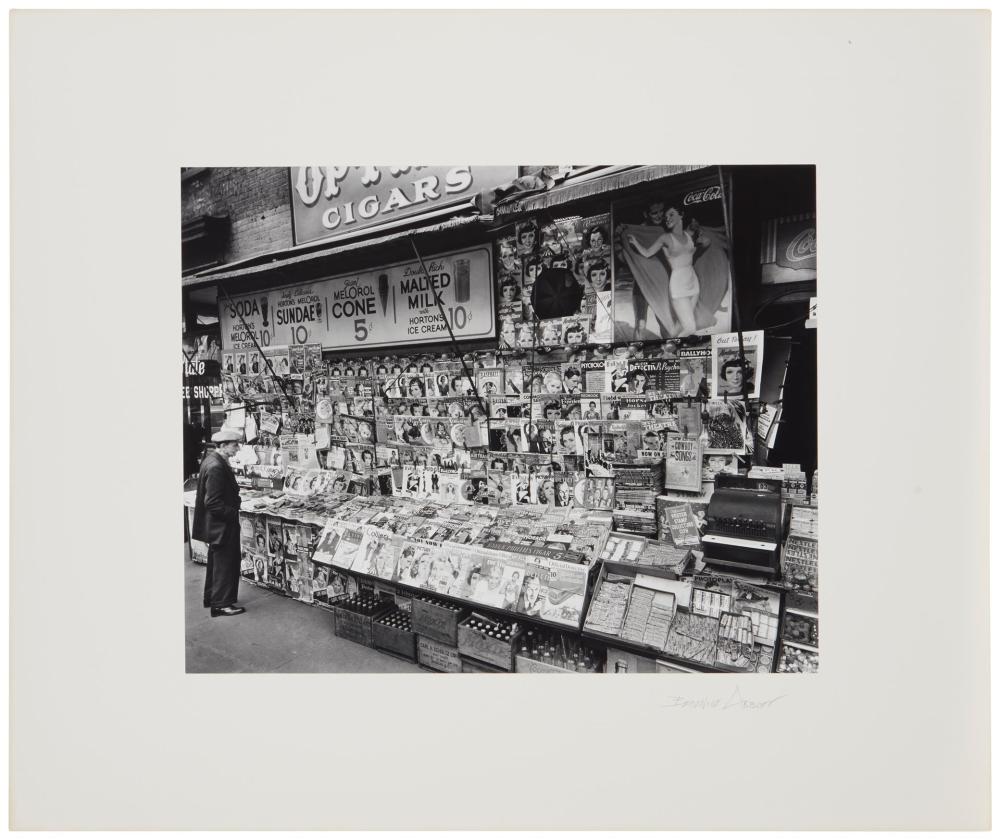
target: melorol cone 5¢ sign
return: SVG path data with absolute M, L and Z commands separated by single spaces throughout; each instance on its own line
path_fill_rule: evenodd
M 262 346 L 321 343 L 325 350 L 338 351 L 406 346 L 447 342 L 452 334 L 458 341 L 489 339 L 496 336 L 491 247 L 485 246 L 425 258 L 423 268 L 418 261 L 398 263 L 359 273 L 320 279 L 311 283 L 219 299 L 223 348 L 230 351 Z

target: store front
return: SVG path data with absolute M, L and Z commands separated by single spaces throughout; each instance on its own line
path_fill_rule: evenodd
M 218 348 L 185 332 L 185 415 L 240 430 L 244 441 L 231 463 L 243 493 L 240 524 L 244 582 L 331 613 L 335 636 L 441 671 L 586 672 L 758 672 L 815 670 L 818 664 L 817 502 L 814 329 L 806 327 L 816 282 L 815 188 L 812 167 L 637 166 L 633 167 L 510 167 L 302 167 L 287 171 L 286 245 L 202 269 L 183 278 L 188 325 L 213 305 Z

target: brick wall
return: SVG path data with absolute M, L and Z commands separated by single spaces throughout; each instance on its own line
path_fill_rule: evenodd
M 250 167 L 246 168 L 221 167 L 207 169 L 181 183 L 182 201 L 182 223 L 203 215 L 230 216 L 230 232 L 220 256 L 225 263 L 244 259 L 259 254 L 293 246 L 289 199 L 288 170 L 284 168 Z

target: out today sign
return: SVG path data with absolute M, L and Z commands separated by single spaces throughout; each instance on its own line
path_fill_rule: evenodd
M 472 249 L 425 257 L 426 274 L 418 261 L 400 263 L 354 274 L 324 278 L 308 284 L 282 288 L 219 300 L 223 348 L 229 351 L 254 348 L 254 339 L 262 346 L 319 343 L 327 350 L 352 350 L 445 342 L 449 339 L 449 326 L 457 340 L 476 340 L 496 337 L 491 247 L 486 245 Z
M 295 243 L 300 244 L 345 236 L 360 230 L 393 222 L 399 219 L 469 200 L 475 195 L 518 177 L 516 166 L 316 166 L 294 167 L 290 168 L 291 196 Z

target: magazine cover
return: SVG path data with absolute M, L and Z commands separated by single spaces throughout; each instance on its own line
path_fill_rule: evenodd
M 299 530 L 298 524 L 285 522 L 282 526 L 283 550 L 283 556 L 286 561 L 298 561 Z
M 605 424 L 602 437 L 602 451 L 607 461 L 620 463 L 636 458 L 641 447 L 641 423 L 637 421 L 612 421 Z
M 702 481 L 714 481 L 716 476 L 720 473 L 735 474 L 739 473 L 739 459 L 737 455 L 730 453 L 716 453 L 704 452 L 702 462 Z
M 605 391 L 607 384 L 607 380 L 605 372 L 605 362 L 602 358 L 598 360 L 590 360 L 580 363 L 583 376 L 584 390 L 587 393 L 599 394 Z
M 636 395 L 626 395 L 621 397 L 617 401 L 617 419 L 624 421 L 640 421 L 648 418 L 648 402 L 646 396 Z
M 479 552 L 479 570 L 471 574 L 471 591 L 470 600 L 485 606 L 510 610 L 516 606 L 520 594 L 524 576 L 524 561 L 522 557 L 501 551 L 483 549 Z
M 505 372 L 503 368 L 483 368 L 475 372 L 476 384 L 479 394 L 484 398 L 503 395 L 505 392 Z
M 524 578 L 517 604 L 516 611 L 525 615 L 539 617 L 552 622 L 573 627 L 579 627 L 586 591 L 587 567 L 544 558 L 529 557 L 525 565 Z
M 649 391 L 664 393 L 675 393 L 679 391 L 679 377 L 680 361 L 675 359 L 645 360 L 633 360 L 629 360 L 627 380 L 629 393 L 643 394 Z
M 548 420 L 535 420 L 522 423 L 522 430 L 523 438 L 528 442 L 528 453 L 551 454 L 555 451 L 555 428 L 554 421 Z
M 272 516 L 267 516 L 265 520 L 267 537 L 267 553 L 271 556 L 277 556 L 281 555 L 283 548 L 282 519 Z
M 418 555 L 418 546 L 404 539 L 401 543 L 396 558 L 396 568 L 391 581 L 406 584 L 410 584 L 411 580 L 415 578 L 417 570 L 415 566 Z
M 497 250 L 497 275 L 520 272 L 520 263 L 518 255 L 516 227 L 510 226 L 502 229 L 502 234 L 496 238 Z
M 525 473 L 512 473 L 509 477 L 511 503 L 515 505 L 529 505 L 538 504 L 536 476 Z
M 605 385 L 603 389 L 603 393 L 623 393 L 628 391 L 628 375 L 629 361 L 627 357 L 616 358 L 609 358 L 604 361 L 605 377 Z
M 742 454 L 748 447 L 752 447 L 752 441 L 748 436 L 745 405 L 739 401 L 710 400 L 704 407 L 702 414 L 703 427 L 701 438 L 704 449 L 715 452 L 722 451 Z
M 678 387 L 681 395 L 702 398 L 708 398 L 710 391 L 710 374 L 712 367 L 712 350 L 710 342 L 706 337 L 703 343 L 697 346 L 685 346 L 680 348 L 678 352 Z
M 303 589 L 308 589 L 311 595 L 311 588 L 309 585 L 309 579 L 303 575 L 303 565 L 301 561 L 286 561 L 285 566 L 285 591 L 295 597 L 301 597 L 303 593 Z
M 351 570 L 359 573 L 391 579 L 395 571 L 395 561 L 392 538 L 393 532 L 366 524 L 362 529 L 363 536 L 358 548 Z M 386 571 L 385 575 L 379 574 L 380 568 Z
M 397 571 L 397 582 L 420 588 L 426 588 L 430 578 L 432 563 L 438 550 L 432 545 L 411 540 L 408 544 L 404 542 L 400 551 L 399 567 Z
M 576 504 L 588 510 L 612 510 L 614 505 L 614 479 L 609 477 L 586 477 L 577 480 L 574 492 Z
M 577 433 L 577 423 L 574 421 L 561 421 L 555 421 L 554 427 L 555 443 L 555 447 L 554 451 L 559 454 L 568 455 L 582 454 L 582 445 L 579 441 Z
M 588 343 L 590 339 L 592 318 L 590 313 L 563 317 L 561 327 L 562 331 L 561 342 L 563 346 L 574 346 Z
M 515 227 L 516 247 L 517 254 L 522 257 L 526 257 L 534 255 L 538 249 L 538 227 L 537 222 L 533 219 L 527 219 L 527 220 L 517 223 Z
M 517 332 L 521 316 L 522 308 L 518 302 L 517 304 L 505 305 L 500 306 L 498 314 L 499 331 L 498 338 L 498 347 L 502 350 L 511 350 L 517 348 Z M 509 278 L 501 278 L 502 281 Z
M 331 564 L 343 569 L 352 569 L 358 558 L 360 545 L 364 537 L 364 532 L 360 526 L 352 524 L 344 524 L 342 528 L 340 538 L 337 543 L 336 548 L 331 559 Z
M 521 287 L 521 274 L 519 269 L 515 272 L 505 273 L 498 274 L 497 279 L 499 290 L 499 304 L 501 308 L 511 308 L 517 303 L 517 309 L 520 313 Z
M 253 521 L 254 536 L 253 541 L 253 549 L 257 555 L 265 555 L 268 553 L 267 544 L 267 532 L 266 517 L 258 515 L 252 517 Z
M 610 213 L 602 213 L 580 219 L 581 236 L 579 244 L 578 256 L 585 266 L 597 260 L 609 260 L 611 256 L 611 218 Z
M 532 398 L 530 411 L 532 419 L 541 419 L 553 421 L 562 420 L 580 420 L 580 406 L 579 397 L 567 394 L 542 394 Z
M 489 403 L 490 409 L 490 417 L 497 419 L 518 418 L 524 416 L 525 408 L 528 402 L 522 398 L 505 396 L 492 396 Z
M 581 393 L 579 398 L 580 416 L 581 420 L 599 420 L 603 418 L 602 412 L 601 395 L 598 393 Z
M 741 362 L 740 356 L 739 333 L 731 333 L 712 336 L 712 371 L 711 396 L 716 398 L 726 396 L 742 398 L 745 386 L 748 398 L 755 399 L 760 396 L 761 367 L 763 363 L 764 342 L 762 330 L 742 332 L 743 344 L 743 358 Z
M 301 377 L 305 370 L 306 366 L 306 350 L 305 345 L 297 344 L 289 346 L 290 373 L 294 377 Z
M 255 558 L 253 552 L 248 549 L 241 550 L 241 559 L 240 572 L 241 576 L 250 580 L 254 580 L 254 574 Z
M 433 555 L 427 580 L 424 588 L 442 595 L 448 594 L 448 592 L 460 587 L 463 572 L 459 557 L 450 551 L 440 550 Z
M 663 187 L 638 198 L 615 202 L 612 206 L 615 293 L 614 297 L 615 342 L 646 341 L 727 332 L 730 328 L 730 314 L 732 310 L 730 245 L 726 229 L 721 185 L 716 181 L 705 186 L 675 190 Z
M 646 420 L 641 422 L 641 444 L 636 456 L 646 462 L 653 460 L 661 460 L 667 456 L 667 442 L 670 428 L 668 422 L 653 420 Z
M 240 512 L 239 517 L 239 522 L 241 547 L 249 551 L 255 549 L 255 521 L 257 517 Z
M 332 564 L 344 526 L 335 520 L 329 519 L 325 524 L 313 553 L 313 563 Z
M 658 537 L 661 541 L 669 543 L 676 547 L 688 546 L 693 547 L 700 547 L 702 534 L 707 526 L 706 513 L 707 503 L 677 502 L 658 496 L 657 501 Z
M 543 320 L 539 320 L 537 324 L 537 345 L 540 347 L 548 347 L 553 348 L 561 346 L 563 341 L 563 325 L 565 318 L 551 318 Z
M 266 578 L 266 582 L 268 586 L 281 591 L 285 590 L 285 580 L 284 561 L 281 556 L 268 557 Z
M 701 470 L 702 446 L 699 440 L 681 438 L 675 435 L 668 438 L 664 487 L 668 489 L 695 491 L 701 489 Z

